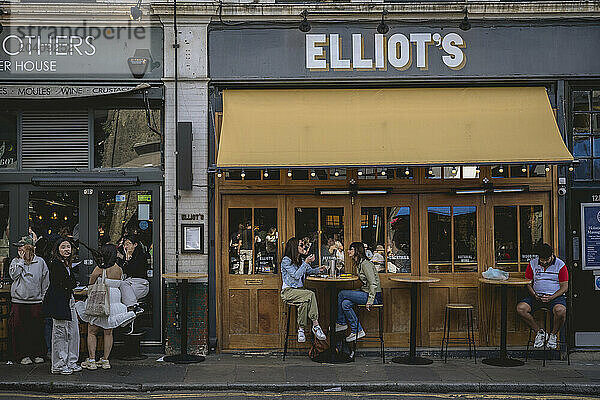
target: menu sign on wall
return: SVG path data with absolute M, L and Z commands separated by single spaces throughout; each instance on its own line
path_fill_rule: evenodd
M 581 203 L 581 223 L 583 258 L 582 269 L 587 270 L 600 269 L 600 203 Z

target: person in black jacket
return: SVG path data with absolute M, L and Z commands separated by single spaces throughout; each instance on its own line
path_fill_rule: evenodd
M 124 285 L 121 286 L 122 298 L 123 303 L 138 314 L 144 311 L 139 305 L 139 300 L 148 295 L 149 291 L 149 282 L 147 279 L 147 272 L 148 268 L 147 261 L 148 256 L 141 245 L 133 235 L 125 235 L 122 240 L 122 247 L 118 255 L 117 263 L 123 269 L 124 277 Z
M 51 351 L 51 373 L 70 374 L 82 370 L 76 363 L 79 357 L 79 344 L 80 340 L 77 315 L 75 309 L 75 301 L 73 295 L 73 290 L 77 285 L 75 274 L 72 270 L 73 251 L 71 242 L 65 238 L 61 238 L 56 242 L 52 259 L 48 265 L 50 274 L 50 285 L 44 300 L 44 314 L 53 319 Z

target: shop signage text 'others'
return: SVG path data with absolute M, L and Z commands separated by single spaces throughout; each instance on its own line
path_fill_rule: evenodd
M 393 34 L 388 37 L 382 34 L 374 34 L 374 40 L 369 40 L 370 48 L 366 44 L 362 33 L 352 33 L 349 45 L 342 42 L 349 39 L 336 33 L 328 34 L 306 34 L 306 68 L 310 70 L 325 71 L 329 69 L 336 70 L 386 70 L 389 66 L 401 71 L 406 70 L 413 65 L 422 70 L 429 70 L 429 58 L 435 56 L 437 52 L 443 64 L 450 69 L 459 70 L 465 66 L 466 58 L 463 50 L 466 46 L 464 39 L 458 33 L 450 33 L 443 35 L 439 33 L 411 33 L 406 35 L 399 33 Z M 342 54 L 343 48 L 350 48 L 349 54 Z

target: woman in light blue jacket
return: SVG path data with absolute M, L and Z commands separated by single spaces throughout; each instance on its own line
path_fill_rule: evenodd
M 304 275 L 321 272 L 325 268 L 313 268 L 308 265 L 314 261 L 314 254 L 309 255 L 303 262 L 302 256 L 307 254 L 310 246 L 300 242 L 297 238 L 293 237 L 287 241 L 281 265 L 282 280 L 283 282 L 282 287 L 281 298 L 286 302 L 294 305 L 298 307 L 297 313 L 298 329 L 298 342 L 306 342 L 304 330 L 308 325 L 310 319 L 312 322 L 312 330 L 316 338 L 321 340 L 325 340 L 326 336 L 323 332 L 318 321 L 318 310 L 316 297 L 313 291 L 303 288 Z

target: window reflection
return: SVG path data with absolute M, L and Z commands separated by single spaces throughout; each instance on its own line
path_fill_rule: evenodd
M 231 274 L 251 274 L 253 270 L 252 243 L 252 212 L 251 208 L 235 209 L 230 207 L 229 212 L 229 267 Z
M 256 267 L 255 273 L 260 274 L 264 274 L 277 273 L 277 254 L 278 242 L 277 219 L 277 209 L 273 208 L 256 208 L 254 211 L 254 250 L 255 254 L 254 263 Z
M 322 233 L 321 242 L 321 264 L 328 266 L 334 264 L 339 268 L 344 269 L 344 208 L 321 208 L 321 229 Z
M 385 234 L 384 211 L 384 207 L 363 207 L 361 210 L 361 240 L 365 245 L 366 255 L 374 264 L 379 272 L 384 272 L 385 268 L 385 259 L 384 255 L 385 243 Z
M 531 259 L 535 257 L 536 249 L 535 251 L 536 246 L 543 243 L 543 208 L 540 204 L 533 206 L 520 206 L 520 236 L 521 258 L 521 262 L 527 264 Z
M 387 249 L 387 272 L 392 273 L 411 273 L 410 244 L 410 207 L 387 207 L 388 228 Z
M 451 256 L 451 207 L 428 207 L 428 240 L 429 272 L 433 273 L 438 272 L 451 272 L 452 261 Z
M 494 246 L 496 267 L 506 271 L 515 272 L 518 270 L 517 243 L 517 206 L 494 206 Z
M 0 114 L 0 169 L 5 169 L 16 168 L 17 164 L 17 115 L 13 112 L 2 111 Z
M 319 249 L 318 236 L 318 208 L 309 208 L 297 207 L 295 210 L 295 237 L 299 238 L 304 244 L 309 246 L 307 256 L 312 254 L 315 256 L 315 260 L 312 264 L 313 267 L 319 264 L 318 249 Z
M 148 127 L 148 120 L 145 109 L 96 109 L 94 119 L 94 149 L 95 153 L 94 162 L 95 168 L 112 168 L 116 167 L 129 168 L 154 167 L 161 165 L 161 136 L 153 131 Z M 152 109 L 149 114 L 150 123 L 156 131 L 161 131 L 161 111 L 157 109 Z
M 6 260 L 9 256 L 9 230 L 10 226 L 9 201 L 9 192 L 5 191 L 1 191 L 0 194 L 0 281 L 4 276 L 4 265 Z
M 477 272 L 477 208 L 474 206 L 453 206 L 454 228 L 454 252 L 455 272 Z

